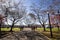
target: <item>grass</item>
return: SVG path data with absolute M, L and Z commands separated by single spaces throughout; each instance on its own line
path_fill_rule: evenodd
M 50 38 L 52 39 L 50 40 L 60 40 L 60 31 L 59 33 L 60 29 L 58 32 L 58 29 L 56 28 L 52 28 L 53 36 L 53 38 L 50 37 L 50 29 L 48 28 L 46 28 L 46 31 L 43 31 L 43 28 L 37 28 L 36 30 L 41 33 L 45 35 Z
M 1 28 L 1 31 L 10 31 L 11 28 Z
M 11 28 L 1 28 L 1 31 L 10 31 Z M 20 28 L 13 28 L 12 31 L 20 31 Z
M 14 28 L 11 30 L 16 31 L 20 31 L 20 28 Z

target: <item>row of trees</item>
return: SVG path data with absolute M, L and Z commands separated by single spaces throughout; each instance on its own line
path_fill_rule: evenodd
M 2 0 L 1 0 L 1 2 L 0 2 L 0 11 L 1 11 L 1 14 L 5 15 L 6 17 L 5 23 L 9 24 L 9 22 L 8 22 L 10 20 L 11 22 L 10 23 L 11 24 L 11 30 L 10 31 L 12 31 L 12 29 L 16 23 L 17 24 L 18 22 L 20 22 L 21 18 L 24 18 L 26 15 L 27 11 L 26 11 L 26 7 L 23 5 L 23 0 L 18 0 L 19 2 L 18 3 L 16 1 L 13 1 L 13 0 L 7 0 L 3 2 Z M 32 3 L 32 5 L 30 6 L 30 9 L 32 11 L 32 13 L 34 13 L 34 14 L 29 14 L 34 20 L 38 19 L 38 21 L 39 21 L 40 25 L 42 25 L 43 28 L 44 28 L 44 31 L 47 31 L 45 30 L 45 25 L 46 23 L 49 20 L 49 24 L 50 24 L 50 32 L 51 32 L 51 37 L 52 37 L 52 29 L 51 28 L 50 18 L 49 17 L 50 17 L 50 15 L 55 14 L 54 12 L 55 12 L 55 10 L 57 10 L 57 11 L 60 10 L 59 7 L 58 10 L 57 9 L 55 9 L 55 6 L 57 6 L 58 7 L 60 5 L 60 2 L 56 0 L 53 1 L 53 4 L 48 6 L 48 9 L 47 10 L 41 10 L 41 7 L 38 7 L 35 3 Z M 36 16 L 34 14 L 36 14 Z M 36 18 L 36 16 L 38 17 Z M 40 6 L 40 4 L 39 5 Z M 5 18 L 5 17 L 4 18 Z M 1 24 L 1 23 L 0 24 Z

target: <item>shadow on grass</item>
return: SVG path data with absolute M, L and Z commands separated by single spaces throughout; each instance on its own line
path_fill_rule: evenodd
M 8 32 L 2 31 L 0 34 L 0 39 L 5 37 L 11 34 Z
M 43 32 L 41 33 L 52 39 L 53 40 L 60 40 L 60 32 L 53 32 L 53 38 L 50 37 L 50 32 Z

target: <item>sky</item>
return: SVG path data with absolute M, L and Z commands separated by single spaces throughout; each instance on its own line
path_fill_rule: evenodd
M 29 11 L 29 6 L 33 5 L 31 4 L 34 3 L 39 7 L 42 7 L 41 8 L 41 10 L 43 10 L 47 9 L 48 6 L 52 4 L 52 0 L 23 0 L 25 1 L 24 5 L 28 7 L 27 8 Z M 40 5 L 40 6 L 39 6 L 39 5 Z
M 29 11 L 29 6 L 33 5 L 31 4 L 34 3 L 39 7 L 42 9 L 40 10 L 46 10 L 47 8 L 48 7 L 53 4 L 53 2 L 56 0 L 24 0 L 24 5 L 28 7 L 27 8 Z M 59 8 L 55 6 L 54 8 L 56 9 L 60 9 Z M 57 2 L 60 2 L 60 0 L 57 0 Z M 41 6 L 38 6 L 39 5 Z M 60 7 L 60 6 L 59 5 L 59 7 Z
M 41 8 L 41 10 L 46 10 L 49 5 L 52 5 L 54 0 L 23 0 L 23 2 L 26 7 L 29 13 L 30 11 L 30 7 L 32 4 L 33 3 L 37 4 L 36 5 L 37 8 L 37 6 Z M 12 0 L 15 1 L 17 3 L 22 0 Z M 60 2 L 60 0 L 56 0 L 59 2 Z M 59 5 L 59 7 L 60 7 L 60 6 Z M 56 8 L 55 7 L 55 9 L 56 9 Z

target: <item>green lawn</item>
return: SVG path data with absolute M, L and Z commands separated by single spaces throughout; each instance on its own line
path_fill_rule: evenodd
M 1 31 L 10 31 L 11 28 L 1 28 Z M 11 30 L 16 31 L 20 31 L 20 28 L 14 28 Z
M 52 40 L 60 40 L 60 29 L 58 32 L 58 28 L 52 28 L 53 36 L 54 37 L 50 39 Z M 50 29 L 48 28 L 46 28 L 46 31 L 43 31 L 43 28 L 37 28 L 36 30 L 41 33 L 45 35 L 50 38 Z

